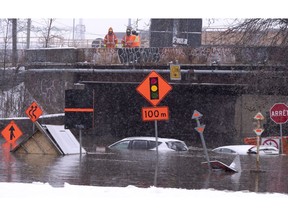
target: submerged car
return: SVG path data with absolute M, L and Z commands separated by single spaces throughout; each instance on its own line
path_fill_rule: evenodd
M 265 145 L 260 145 L 259 148 L 259 155 L 279 155 L 279 149 L 273 146 Z M 247 153 L 250 154 L 257 154 L 257 146 L 253 146 L 255 147 L 250 148 Z
M 212 150 L 212 151 L 217 153 L 232 154 L 246 155 L 251 154 L 257 154 L 257 146 L 253 145 L 248 145 L 244 144 L 246 145 L 231 145 L 218 147 Z M 264 145 L 260 145 L 259 148 L 259 155 L 277 155 L 279 154 L 279 150 L 276 147 L 272 146 Z
M 122 139 L 108 146 L 108 149 L 123 150 L 127 149 L 132 150 L 156 150 L 156 138 L 154 137 L 129 137 Z M 188 151 L 188 148 L 185 142 L 177 139 L 169 138 L 158 138 L 158 151 Z

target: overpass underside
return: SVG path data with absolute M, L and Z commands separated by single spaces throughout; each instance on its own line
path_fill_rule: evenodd
M 45 112 L 50 114 L 63 112 L 65 101 L 65 90 L 74 88 L 76 83 L 84 83 L 86 88 L 95 91 L 95 128 L 90 131 L 98 137 L 103 136 L 121 137 L 135 135 L 152 135 L 153 129 L 150 123 L 143 123 L 141 119 L 141 107 L 150 105 L 136 91 L 137 86 L 153 69 L 173 86 L 173 90 L 167 96 L 160 105 L 168 105 L 171 113 L 169 121 L 160 123 L 160 134 L 183 139 L 192 145 L 200 145 L 199 135 L 193 131 L 195 124 L 191 119 L 192 114 L 195 109 L 204 114 L 203 121 L 206 125 L 207 141 L 211 143 L 211 147 L 220 144 L 241 142 L 244 137 L 255 135 L 253 131 L 254 127 L 253 118 L 257 112 L 261 111 L 265 117 L 264 123 L 266 135 L 275 135 L 275 126 L 269 120 L 269 108 L 276 102 L 287 102 L 287 74 L 285 53 L 288 51 L 277 48 L 259 48 L 201 47 L 197 48 L 165 48 L 101 49 L 76 49 L 72 48 L 62 49 L 52 49 L 26 50 L 24 59 L 25 73 L 24 81 L 27 91 L 42 107 Z M 171 79 L 170 64 L 181 65 L 181 80 Z

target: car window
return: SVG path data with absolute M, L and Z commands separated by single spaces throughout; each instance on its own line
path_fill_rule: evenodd
M 234 150 L 227 148 L 222 148 L 217 150 L 219 151 L 217 152 L 222 153 L 227 153 L 231 154 L 236 153 Z
M 148 149 L 148 142 L 145 140 L 134 140 L 133 142 L 132 140 L 129 146 L 129 149 L 141 149 L 143 150 Z
M 178 141 L 168 141 L 170 142 L 166 142 L 167 146 L 171 149 L 175 150 L 176 151 L 186 151 L 188 150 L 186 144 L 182 142 Z
M 126 141 L 121 141 L 117 143 L 116 144 L 111 146 L 110 148 L 117 149 L 128 149 L 129 143 L 131 141 L 127 140 L 124 140 Z
M 148 149 L 151 149 L 156 148 L 156 141 L 150 141 L 149 140 Z M 159 144 L 162 142 L 158 142 L 158 147 L 159 145 Z

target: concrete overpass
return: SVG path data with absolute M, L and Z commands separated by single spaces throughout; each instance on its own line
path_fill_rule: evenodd
M 95 90 L 96 94 L 95 128 L 89 132 L 99 138 L 107 136 L 115 138 L 133 135 L 152 135 L 154 129 L 150 123 L 142 123 L 140 115 L 141 107 L 150 105 L 135 91 L 136 86 L 146 77 L 151 70 L 157 71 L 173 86 L 173 90 L 162 103 L 168 105 L 172 116 L 168 122 L 160 122 L 159 130 L 159 136 L 171 136 L 182 139 L 194 146 L 200 145 L 198 134 L 193 130 L 195 123 L 190 119 L 195 108 L 204 115 L 202 122 L 206 124 L 207 142 L 214 146 L 231 142 L 241 142 L 243 137 L 255 135 L 253 131 L 254 127 L 253 118 L 256 113 L 261 111 L 265 117 L 264 123 L 266 135 L 277 135 L 277 130 L 275 125 L 269 121 L 269 108 L 276 102 L 287 102 L 287 76 L 286 57 L 287 49 L 276 47 L 218 47 L 204 46 L 196 48 L 140 48 L 107 50 L 102 48 L 76 49 L 72 48 L 54 49 L 34 49 L 26 50 L 21 62 L 25 69 L 22 74 L 26 94 L 30 94 L 30 99 L 22 102 L 24 111 L 33 98 L 39 103 L 47 114 L 60 113 L 64 111 L 65 90 L 74 88 L 74 83 L 84 83 L 87 88 Z M 170 63 L 178 63 L 181 67 L 181 80 L 170 80 Z

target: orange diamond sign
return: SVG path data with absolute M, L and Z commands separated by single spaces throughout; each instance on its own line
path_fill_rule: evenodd
M 43 112 L 41 108 L 40 107 L 36 102 L 33 102 L 26 110 L 26 112 L 25 112 L 27 115 L 32 121 L 33 122 L 34 122 L 41 116 Z
M 139 93 L 149 102 L 154 106 L 155 106 L 160 103 L 161 100 L 172 90 L 172 86 L 161 76 L 156 72 L 155 71 L 151 71 L 151 72 L 140 84 L 136 89 L 138 93 Z
M 2 130 L 2 132 L 1 133 L 3 137 L 4 137 L 7 142 L 11 143 L 15 143 L 16 140 L 21 137 L 23 133 L 22 132 L 20 129 L 13 120 Z

